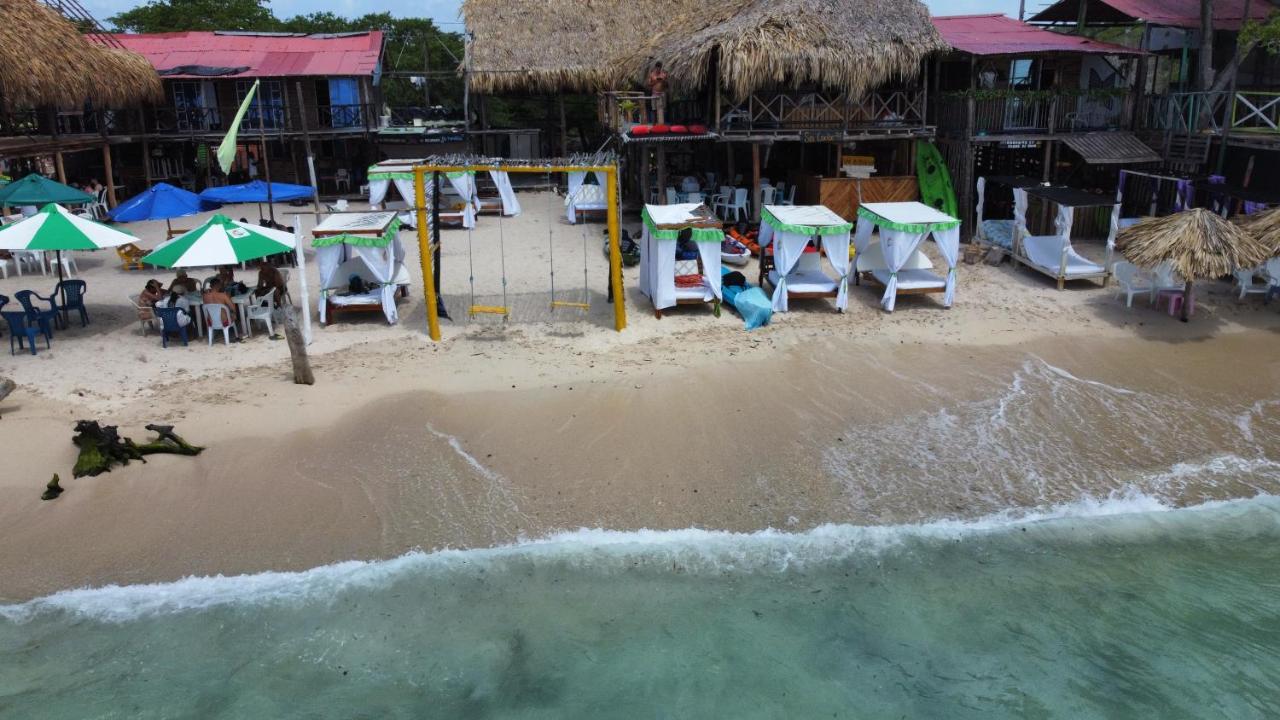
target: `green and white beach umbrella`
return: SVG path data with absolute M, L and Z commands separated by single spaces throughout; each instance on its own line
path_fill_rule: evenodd
M 276 254 L 294 252 L 297 240 L 289 233 L 234 221 L 222 214 L 216 214 L 201 226 L 160 245 L 141 261 L 165 268 L 187 267 L 210 267 L 235 264 Z
M 40 212 L 13 225 L 0 229 L 0 249 L 38 251 L 88 250 L 114 247 L 137 241 L 134 235 L 76 215 L 59 205 L 51 203 L 44 206 Z

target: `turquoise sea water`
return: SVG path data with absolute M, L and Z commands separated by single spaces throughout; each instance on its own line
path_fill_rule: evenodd
M 1039 515 L 892 527 L 825 526 L 800 534 L 769 532 L 745 535 L 696 531 L 621 533 L 585 531 L 505 548 L 418 554 L 378 563 L 342 563 L 301 573 L 191 579 L 171 584 L 72 591 L 0 609 L 0 717 L 25 718 L 999 718 L 1270 718 L 1280 716 L 1280 499 L 1268 496 L 1173 511 L 1145 495 L 1071 504 Z

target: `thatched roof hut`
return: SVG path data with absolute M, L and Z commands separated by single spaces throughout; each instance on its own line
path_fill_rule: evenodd
M 160 80 L 153 67 L 142 56 L 122 50 L 101 47 L 84 38 L 73 24 L 53 10 L 33 0 L 0 0 L 0 102 L 9 108 L 51 106 L 78 108 L 88 99 L 100 107 L 119 107 L 162 98 L 163 93 Z
M 1218 278 L 1239 269 L 1255 267 L 1271 257 L 1273 248 L 1236 225 L 1203 208 L 1197 208 L 1164 217 L 1143 219 L 1133 226 L 1120 230 L 1115 244 L 1125 257 L 1139 267 L 1153 268 L 1165 262 L 1171 262 L 1175 271 L 1186 280 Z
M 507 91 L 557 92 L 614 89 L 641 81 L 651 59 L 664 62 L 675 90 L 702 87 L 712 82 L 714 62 L 719 61 L 719 85 L 737 99 L 755 90 L 781 85 L 811 84 L 858 95 L 880 84 L 916 75 L 924 56 L 946 48 L 920 0 L 722 0 L 716 4 L 691 0 L 464 0 L 463 12 L 471 39 L 471 89 L 487 93 Z
M 1271 249 L 1270 257 L 1280 256 L 1280 208 L 1273 208 L 1262 212 L 1240 218 L 1237 222 L 1243 230 L 1251 234 Z

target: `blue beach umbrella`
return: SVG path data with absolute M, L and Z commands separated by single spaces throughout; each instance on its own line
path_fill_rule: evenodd
M 193 193 L 166 183 L 158 183 L 142 193 L 122 203 L 109 213 L 109 217 L 115 222 L 133 222 L 164 219 L 171 235 L 170 219 L 192 215 L 219 207 L 218 203 L 203 198 Z
M 255 180 L 244 184 L 207 188 L 199 194 L 201 198 L 220 203 L 258 203 L 271 201 L 276 202 L 285 202 L 300 199 L 311 199 L 314 195 L 314 189 L 309 186 L 270 182 L 270 198 L 268 198 L 268 183 L 260 180 Z

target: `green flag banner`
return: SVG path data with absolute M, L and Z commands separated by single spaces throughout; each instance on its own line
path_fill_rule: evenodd
M 224 174 L 229 172 L 236 155 L 237 135 L 241 124 L 258 89 L 260 81 L 255 80 L 245 97 L 235 116 L 228 132 L 220 144 L 217 151 L 217 159 Z

